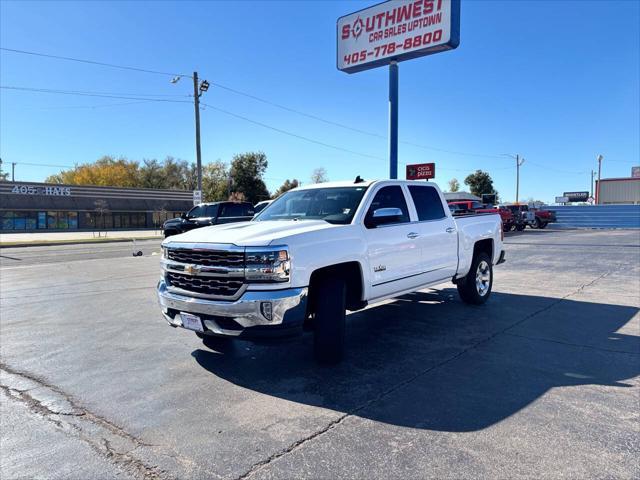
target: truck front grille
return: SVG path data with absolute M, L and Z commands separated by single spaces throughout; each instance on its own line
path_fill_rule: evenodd
M 168 259 L 178 262 L 188 264 L 192 264 L 217 267 L 234 267 L 243 268 L 245 263 L 244 252 L 240 251 L 208 250 L 200 249 L 168 248 Z
M 166 272 L 165 278 L 169 285 L 180 289 L 205 295 L 225 297 L 233 297 L 240 289 L 243 285 L 243 279 L 228 279 L 216 277 L 200 276 L 192 276 L 170 272 Z

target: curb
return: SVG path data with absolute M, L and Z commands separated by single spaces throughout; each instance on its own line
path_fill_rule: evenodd
M 19 242 L 6 242 L 4 243 L 0 242 L 0 249 L 5 248 L 34 247 L 39 246 L 75 245 L 86 244 L 115 243 L 120 242 L 119 243 L 136 241 L 155 240 L 160 240 L 165 237 L 159 236 L 154 236 L 156 237 L 116 238 L 106 238 L 66 240 L 55 241 L 57 240 L 47 241 Z

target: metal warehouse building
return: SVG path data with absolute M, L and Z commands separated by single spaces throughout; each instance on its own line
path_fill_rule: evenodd
M 640 204 L 640 178 L 636 177 L 630 177 L 626 178 L 619 178 L 601 179 L 600 182 L 596 182 L 596 192 L 599 192 L 597 203 L 600 204 Z
M 61 231 L 76 230 L 113 230 L 153 228 L 159 226 L 168 218 L 173 218 L 193 207 L 192 191 L 144 189 L 17 182 L 0 182 L 0 231 L 7 232 Z

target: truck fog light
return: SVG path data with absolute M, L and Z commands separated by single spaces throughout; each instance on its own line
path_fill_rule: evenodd
M 272 303 L 270 302 L 261 302 L 261 312 L 264 317 L 269 321 L 272 321 Z

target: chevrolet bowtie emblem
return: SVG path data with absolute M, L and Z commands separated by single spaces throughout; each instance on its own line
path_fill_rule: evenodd
M 194 276 L 199 274 L 201 270 L 202 269 L 198 266 L 189 264 L 191 265 L 187 265 L 184 267 L 184 271 L 186 274 Z

